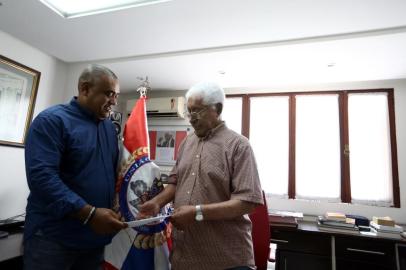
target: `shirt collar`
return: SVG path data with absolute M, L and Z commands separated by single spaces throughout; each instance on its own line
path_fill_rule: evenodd
M 71 99 L 70 104 L 70 105 L 76 108 L 85 116 L 92 121 L 93 121 L 96 123 L 98 123 L 102 121 L 103 120 L 98 119 L 93 112 L 92 112 L 86 108 L 80 105 L 77 99 L 78 99 L 77 96 L 75 96 Z
M 224 129 L 225 128 L 226 128 L 225 122 L 223 121 L 221 121 L 220 124 L 208 131 L 207 135 L 204 137 L 199 139 L 203 140 L 207 140 L 214 136 L 216 134 L 220 131 Z

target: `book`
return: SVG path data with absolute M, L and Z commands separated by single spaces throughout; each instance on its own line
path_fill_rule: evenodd
M 288 227 L 297 228 L 298 224 L 297 225 L 297 220 L 295 217 L 289 216 L 285 216 L 269 215 L 269 220 L 270 226 L 281 227 Z
M 345 222 L 346 221 L 346 217 L 345 214 L 336 212 L 326 212 L 325 217 L 325 219 L 332 221 L 341 221 Z
M 318 229 L 321 231 L 331 232 L 335 233 L 350 234 L 354 234 L 358 235 L 359 233 L 359 231 L 357 227 L 351 228 L 344 228 L 346 227 L 340 228 L 336 228 L 338 227 L 324 225 L 320 223 L 318 223 Z
M 326 219 L 322 216 L 319 216 L 318 219 L 319 222 L 323 225 L 331 226 L 336 227 L 341 227 L 354 228 L 355 226 L 355 224 L 353 219 L 346 219 L 346 221 L 345 222 L 341 221 L 334 221 Z
M 374 228 L 378 231 L 385 232 L 403 232 L 403 227 L 400 226 L 395 224 L 395 226 L 388 226 L 376 224 L 374 221 L 371 221 L 370 224 L 370 226 Z
M 369 226 L 370 224 L 370 222 L 368 218 L 363 216 L 357 215 L 352 215 L 350 214 L 345 216 L 348 218 L 356 219 L 355 220 L 355 225 L 360 226 Z
M 398 239 L 402 239 L 401 234 L 400 232 L 384 232 L 378 231 L 374 228 L 372 226 L 371 231 L 372 232 L 376 234 L 376 236 L 388 238 Z
M 268 211 L 269 215 L 277 216 L 288 217 L 294 217 L 299 220 L 302 220 L 303 218 L 303 213 L 301 212 L 299 212 L 285 211 L 275 210 L 269 209 Z
M 331 228 L 340 229 L 342 230 L 357 231 L 359 230 L 359 228 L 355 226 L 339 226 L 326 224 L 322 223 L 319 220 L 318 223 L 318 227 Z
M 128 225 L 128 227 L 137 227 L 153 223 L 160 222 L 161 222 L 166 218 L 171 216 L 171 214 L 167 214 L 169 215 L 165 215 L 159 216 L 143 219 L 132 221 L 126 222 Z
M 373 216 L 373 217 L 372 221 L 377 224 L 380 225 L 389 226 L 393 226 L 395 225 L 395 221 L 389 217 L 388 216 L 384 217 L 379 217 Z

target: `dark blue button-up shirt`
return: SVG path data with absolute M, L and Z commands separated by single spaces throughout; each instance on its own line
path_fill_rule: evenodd
M 112 122 L 108 119 L 101 121 L 96 119 L 93 114 L 80 106 L 74 97 L 69 104 L 57 105 L 47 109 L 39 114 L 32 123 L 27 137 L 25 150 L 26 170 L 27 179 L 30 190 L 26 212 L 25 234 L 24 239 L 26 240 L 34 234 L 39 233 L 66 246 L 81 249 L 101 247 L 111 240 L 110 236 L 97 235 L 87 226 L 82 225 L 79 220 L 72 218 L 69 214 L 77 211 L 87 204 L 103 208 L 112 208 L 118 153 L 118 149 L 116 133 Z

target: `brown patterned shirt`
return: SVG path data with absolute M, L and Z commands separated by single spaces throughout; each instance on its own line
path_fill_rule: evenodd
M 205 138 L 200 138 L 193 134 L 186 137 L 179 149 L 178 160 L 171 173 L 171 177 L 176 181 L 176 190 L 174 204 L 175 208 L 184 205 L 192 205 L 216 203 L 234 199 L 260 204 L 263 202 L 259 178 L 256 163 L 252 149 L 246 138 L 229 129 L 222 123 L 211 131 Z M 231 220 L 194 222 L 184 232 L 173 230 L 174 248 L 171 257 L 172 268 L 176 270 L 186 269 L 191 270 L 217 270 L 240 266 L 249 266 L 255 269 L 251 233 L 251 224 L 248 214 Z

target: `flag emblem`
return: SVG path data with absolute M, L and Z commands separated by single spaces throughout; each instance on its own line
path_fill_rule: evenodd
M 159 167 L 150 160 L 149 155 L 149 139 L 145 107 L 145 93 L 141 92 L 141 97 L 136 103 L 124 129 L 124 141 L 121 147 L 120 156 L 119 173 L 116 188 L 116 204 L 117 210 L 121 213 L 123 221 L 130 222 L 136 220 L 139 212 L 139 206 L 146 201 L 151 199 L 164 189 L 163 184 L 161 180 Z M 140 270 L 163 270 L 170 269 L 169 259 L 169 250 L 171 246 L 170 233 L 170 227 L 167 219 L 158 222 L 122 230 L 113 237 L 112 243 L 105 247 L 105 257 L 104 270 L 116 270 L 120 269 L 125 270 L 135 269 Z M 160 210 L 160 214 L 165 215 L 169 212 L 169 207 L 164 207 Z

